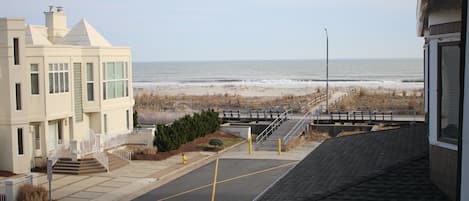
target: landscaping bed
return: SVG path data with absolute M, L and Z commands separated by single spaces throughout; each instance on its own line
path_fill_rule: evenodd
M 12 173 L 12 172 L 0 170 L 0 177 L 8 177 L 16 175 L 17 174 Z
M 244 141 L 244 139 L 237 136 L 222 132 L 223 131 L 216 131 L 216 132 L 208 134 L 203 137 L 200 137 L 190 142 L 184 144 L 179 147 L 179 149 L 166 152 L 158 152 L 154 154 L 146 154 L 140 153 L 132 155 L 132 160 L 163 160 L 175 155 L 178 155 L 184 152 L 205 151 L 218 151 L 223 148 L 231 146 L 239 142 Z M 206 147 L 211 146 L 207 144 L 212 138 L 216 138 L 220 139 L 224 142 L 224 146 L 211 149 Z

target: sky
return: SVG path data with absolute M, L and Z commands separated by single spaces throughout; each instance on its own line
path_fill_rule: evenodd
M 416 33 L 416 0 L 245 0 L 76 0 L 0 0 L 0 17 L 18 17 L 25 18 L 27 24 L 45 24 L 43 12 L 47 10 L 49 5 L 63 6 L 68 18 L 68 25 L 71 29 L 80 19 L 85 18 L 93 26 L 114 46 L 131 46 L 133 61 L 184 61 L 237 60 L 320 59 L 325 57 L 326 38 L 324 30 L 327 26 L 329 38 L 329 55 L 331 59 L 406 58 L 421 58 L 423 41 Z

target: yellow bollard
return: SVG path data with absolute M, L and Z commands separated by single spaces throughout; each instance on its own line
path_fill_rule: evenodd
M 278 155 L 282 154 L 281 153 L 281 138 L 278 138 L 278 144 L 277 142 L 278 146 Z
M 183 165 L 187 164 L 187 158 L 184 152 L 181 154 L 182 158 L 182 164 L 185 164 Z
M 212 194 L 211 201 L 215 201 L 216 185 L 217 181 L 218 169 L 219 159 L 217 158 L 216 160 L 215 169 L 213 183 L 212 190 Z
M 248 149 L 249 155 L 252 155 L 252 140 L 251 136 L 249 136 L 248 141 Z

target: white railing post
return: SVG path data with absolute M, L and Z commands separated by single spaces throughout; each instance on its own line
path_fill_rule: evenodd
M 96 152 L 100 152 L 102 151 L 101 148 L 101 136 L 100 134 L 96 134 L 95 136 L 95 140 L 94 149 L 92 149 Z
M 77 161 L 77 156 L 78 152 L 77 145 L 77 141 L 75 140 L 71 140 L 70 143 L 70 152 L 72 157 L 72 161 Z
M 8 180 L 3 183 L 5 183 L 5 187 L 6 201 L 15 201 L 16 199 L 14 192 L 14 182 L 12 180 Z

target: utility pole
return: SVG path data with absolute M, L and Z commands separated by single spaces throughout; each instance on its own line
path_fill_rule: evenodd
M 329 83 L 328 74 L 328 52 L 329 54 L 328 47 L 328 35 L 327 28 L 324 28 L 326 36 L 326 113 L 329 114 L 329 93 L 328 88 L 329 84 L 328 81 Z

